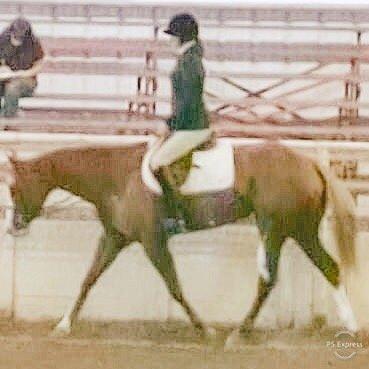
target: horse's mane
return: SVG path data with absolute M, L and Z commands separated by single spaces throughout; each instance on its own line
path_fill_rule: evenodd
M 22 172 L 25 177 L 33 176 L 33 173 L 42 173 L 47 176 L 53 173 L 55 169 L 71 173 L 90 174 L 94 172 L 104 175 L 116 174 L 125 172 L 131 173 L 140 169 L 144 155 L 147 150 L 147 142 L 137 143 L 117 146 L 97 145 L 90 145 L 75 147 L 57 149 L 28 159 L 18 159 L 15 155 L 9 156 L 9 160 L 11 167 L 7 171 L 13 174 L 14 170 L 18 173 Z
M 104 151 L 109 152 L 126 151 L 126 156 L 131 156 L 137 160 L 143 156 L 147 149 L 148 143 L 146 142 L 140 142 L 138 143 L 131 143 L 124 145 L 86 145 L 73 147 L 59 148 L 28 159 L 20 159 L 14 154 L 8 157 L 11 163 L 26 163 L 30 165 L 39 163 L 41 161 L 65 155 L 69 153 L 76 153 L 85 154 L 89 152 L 96 151 Z

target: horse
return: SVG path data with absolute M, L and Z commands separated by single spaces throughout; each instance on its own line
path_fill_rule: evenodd
M 341 268 L 353 268 L 355 264 L 355 227 L 354 202 L 350 193 L 331 171 L 322 167 L 313 159 L 289 148 L 276 141 L 266 141 L 252 146 L 237 146 L 233 148 L 235 173 L 234 186 L 230 189 L 231 197 L 215 193 L 183 197 L 193 219 L 189 231 L 210 228 L 208 218 L 204 220 L 204 204 L 214 203 L 222 206 L 213 207 L 212 219 L 214 227 L 254 215 L 260 234 L 260 242 L 257 252 L 257 258 L 259 274 L 257 294 L 251 308 L 239 327 L 232 332 L 225 343 L 230 346 L 244 339 L 252 330 L 256 317 L 276 283 L 282 245 L 287 238 L 293 238 L 333 288 L 339 315 L 345 327 L 351 331 L 357 331 L 356 321 L 342 283 Z M 82 284 L 77 298 L 54 329 L 54 335 L 68 335 L 91 288 L 123 249 L 136 240 L 141 243 L 148 258 L 161 276 L 173 298 L 182 306 L 196 329 L 205 337 L 211 337 L 215 331 L 203 323 L 182 292 L 172 257 L 168 249 L 169 236 L 160 219 L 166 216 L 166 209 L 160 195 L 153 193 L 142 179 L 141 166 L 148 148 L 146 142 L 115 147 L 97 146 L 60 149 L 32 159 L 22 160 L 13 155 L 9 155 L 9 164 L 5 172 L 14 206 L 14 213 L 8 231 L 15 235 L 29 226 L 33 219 L 40 216 L 43 203 L 51 190 L 60 188 L 70 192 L 94 204 L 104 228 L 93 262 Z M 334 227 L 341 264 L 334 260 L 324 248 L 318 236 L 319 226 L 328 206 L 332 206 L 336 226 Z

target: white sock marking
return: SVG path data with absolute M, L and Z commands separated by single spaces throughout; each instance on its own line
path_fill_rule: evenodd
M 61 321 L 58 323 L 57 328 L 58 329 L 65 331 L 69 331 L 71 328 L 71 323 L 70 319 L 68 315 L 64 315 Z
M 73 303 L 67 310 L 62 319 L 58 324 L 56 327 L 57 330 L 60 330 L 64 332 L 70 332 L 71 330 L 71 315 L 73 307 Z
M 358 330 L 358 326 L 355 317 L 350 303 L 343 285 L 339 285 L 339 286 L 334 292 L 334 298 L 336 302 L 339 316 L 343 323 L 345 324 L 346 328 L 352 332 L 356 332 Z

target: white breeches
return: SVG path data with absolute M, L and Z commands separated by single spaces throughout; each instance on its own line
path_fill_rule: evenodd
M 186 155 L 210 139 L 213 131 L 210 129 L 192 130 L 180 130 L 173 133 L 158 149 L 151 157 L 150 165 L 152 170 L 155 171 L 161 167 L 170 165 Z

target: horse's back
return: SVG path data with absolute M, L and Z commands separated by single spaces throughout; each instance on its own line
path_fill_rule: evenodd
M 302 155 L 276 142 L 269 142 L 251 147 L 239 147 L 235 149 L 235 159 L 236 173 L 235 190 L 240 193 L 248 191 L 250 196 L 252 196 L 256 206 L 273 211 L 280 209 L 293 211 L 301 209 L 321 207 L 322 201 L 322 196 L 324 192 L 324 183 L 322 177 L 317 169 L 315 162 L 310 158 Z

